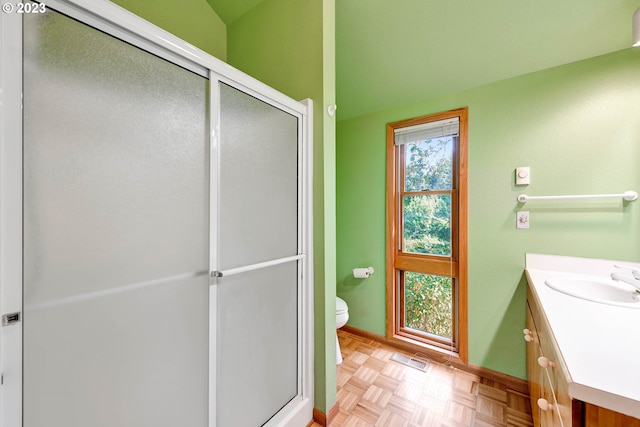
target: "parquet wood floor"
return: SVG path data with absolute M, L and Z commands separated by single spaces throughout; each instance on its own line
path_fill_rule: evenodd
M 330 427 L 356 427 L 373 426 L 396 427 L 532 427 L 531 411 L 528 396 L 509 389 L 503 384 L 429 360 L 426 372 L 389 360 L 393 353 L 397 350 L 371 340 L 339 330 L 338 335 L 344 360 L 337 370 L 337 395 L 340 411 Z

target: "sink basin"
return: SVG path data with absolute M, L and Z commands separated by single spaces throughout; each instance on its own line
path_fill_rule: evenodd
M 599 303 L 640 309 L 640 293 L 636 292 L 631 286 L 611 280 L 613 279 L 595 276 L 579 275 L 554 276 L 544 281 L 546 285 L 555 290 L 571 296 Z

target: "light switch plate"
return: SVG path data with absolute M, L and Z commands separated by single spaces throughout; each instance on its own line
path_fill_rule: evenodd
M 530 167 L 517 167 L 515 173 L 516 181 L 516 185 L 529 185 L 530 183 Z
M 519 229 L 528 229 L 530 224 L 529 219 L 529 212 L 527 211 L 518 211 L 516 214 L 516 227 Z

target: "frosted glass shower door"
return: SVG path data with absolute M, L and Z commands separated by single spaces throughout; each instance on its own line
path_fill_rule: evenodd
M 209 290 L 209 152 L 207 132 L 208 80 L 48 8 L 47 14 L 24 14 L 24 362 L 24 427 L 204 427 L 208 424 Z
M 300 278 L 298 150 L 299 118 L 225 84 L 220 84 L 219 211 L 217 265 L 223 276 L 216 279 L 217 318 L 216 359 L 216 423 L 217 427 L 260 426 L 267 422 L 299 393 L 299 300 Z

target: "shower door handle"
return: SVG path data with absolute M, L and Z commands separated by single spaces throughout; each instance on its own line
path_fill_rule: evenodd
M 285 263 L 295 261 L 306 258 L 306 254 L 299 254 L 294 256 L 282 258 L 264 262 L 226 270 L 224 271 L 211 271 L 211 278 L 215 278 L 226 277 L 242 273 L 260 269 Z

